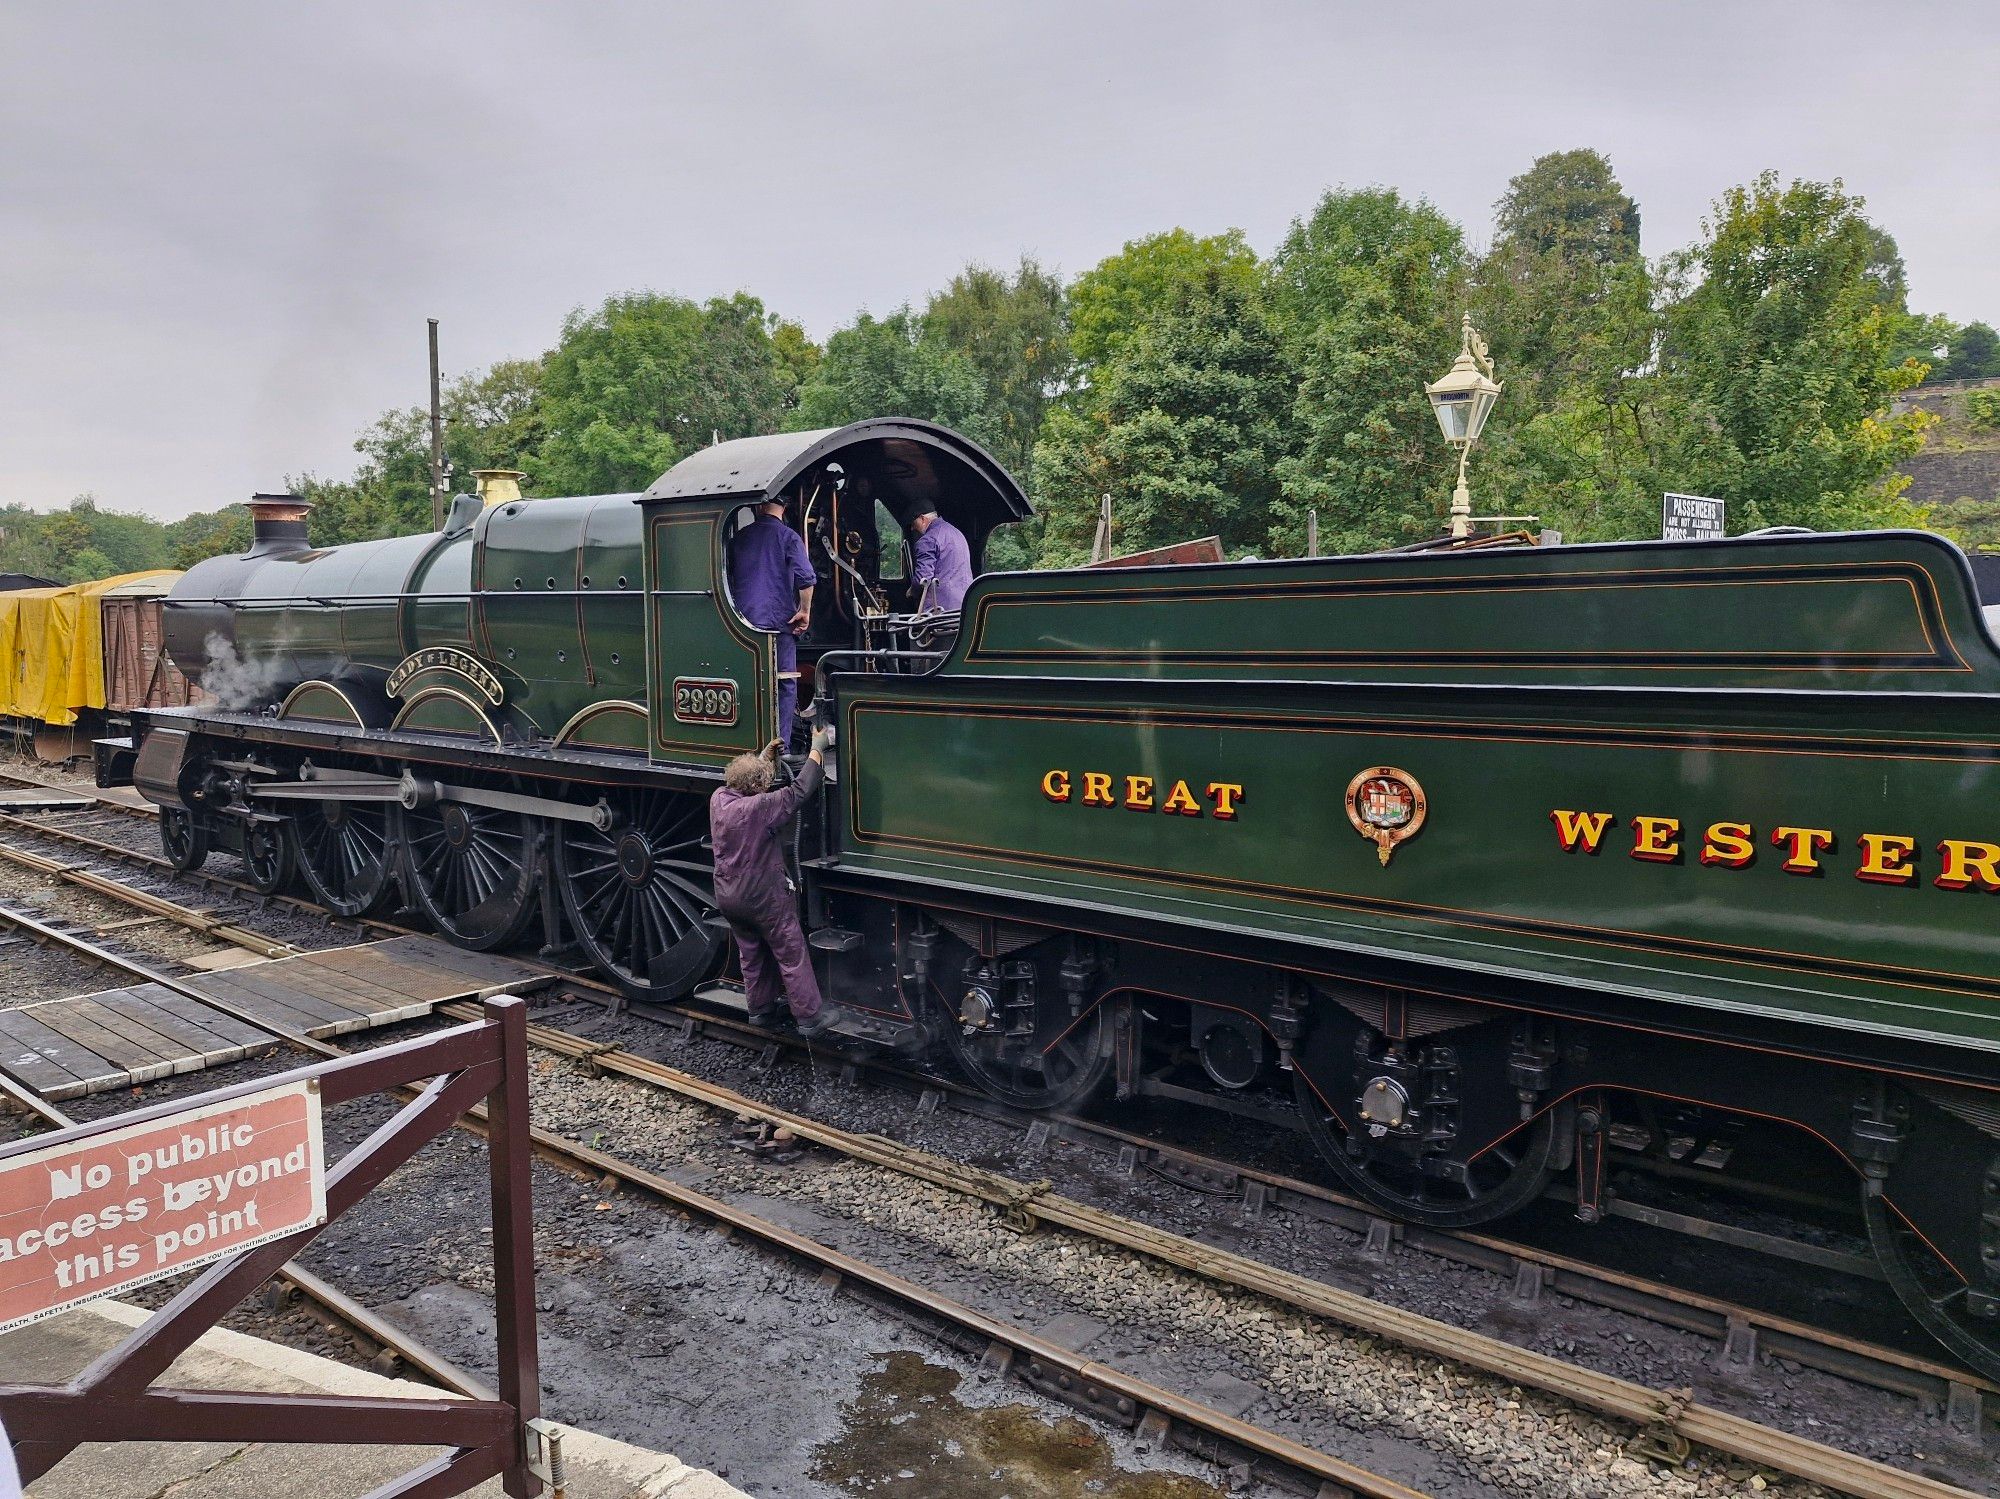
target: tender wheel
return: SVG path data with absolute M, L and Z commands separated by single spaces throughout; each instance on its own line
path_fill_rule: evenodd
M 2000 1228 L 1981 1207 L 2000 1198 L 2000 1144 L 1971 1126 L 1922 1102 L 1910 1101 L 1915 1124 L 1879 1192 L 1864 1183 L 1862 1208 L 1871 1244 L 1891 1286 L 1913 1318 L 1955 1356 L 1989 1379 L 2000 1379 L 2000 1271 Z
M 955 1062 L 981 1090 L 1014 1107 L 1037 1111 L 1068 1109 L 1082 1103 L 1106 1080 L 1113 1060 L 1105 1004 L 1096 1003 L 1074 1018 L 1059 994 L 1047 994 L 1026 1014 L 1010 1013 L 1006 983 L 995 985 L 970 948 L 954 940 L 944 944 L 930 975 L 928 1000 L 937 1016 L 935 1026 Z M 1045 950 L 1037 972 L 1051 976 L 1062 958 Z M 1010 955 L 1015 961 L 1030 958 L 1033 949 Z M 991 974 L 1002 972 L 994 964 L 983 965 Z
M 1301 1070 L 1294 1068 L 1295 1097 L 1308 1133 L 1323 1159 L 1346 1188 L 1394 1218 L 1435 1227 L 1462 1227 L 1496 1220 L 1516 1212 L 1541 1195 L 1557 1165 L 1557 1110 L 1547 1111 L 1529 1127 L 1466 1159 L 1456 1155 L 1416 1157 L 1379 1145 L 1364 1132 L 1350 1136 L 1340 1115 L 1328 1107 Z
M 276 894 L 290 886 L 296 870 L 296 861 L 292 841 L 285 822 L 259 820 L 249 824 L 244 835 L 243 861 L 250 884 L 261 894 Z
M 488 951 L 519 939 L 536 915 L 544 864 L 543 836 L 536 820 L 524 814 L 454 802 L 442 802 L 412 810 L 398 808 L 391 818 L 391 839 L 402 846 L 406 881 L 413 899 L 440 934 L 459 946 Z
M 1506 1217 L 1540 1196 L 1573 1135 L 1569 1106 L 1547 1109 L 1524 1127 L 1512 1068 L 1520 1055 L 1541 1055 L 1556 1038 L 1469 1005 L 1433 1007 L 1414 1028 L 1399 1012 L 1396 1037 L 1383 1031 L 1394 991 L 1355 984 L 1314 990 L 1304 1035 L 1294 1050 L 1294 1095 L 1308 1135 L 1340 1183 L 1389 1217 L 1441 1228 L 1465 1227 Z
M 571 929 L 593 963 L 633 998 L 667 1003 L 684 997 L 720 972 L 728 944 L 727 926 L 716 916 L 710 851 L 706 848 L 707 809 L 698 797 L 668 792 L 630 793 L 617 808 L 617 821 L 604 832 L 587 823 L 563 821 L 556 824 L 553 857 L 555 879 Z
M 198 825 L 190 811 L 175 807 L 163 807 L 159 814 L 159 825 L 164 855 L 177 871 L 186 872 L 199 868 L 205 861 L 210 851 L 210 841 L 207 831 Z
M 380 907 L 391 887 L 389 808 L 381 803 L 327 802 L 302 804 L 291 822 L 301 872 L 318 903 L 334 914 L 349 918 L 367 915 Z

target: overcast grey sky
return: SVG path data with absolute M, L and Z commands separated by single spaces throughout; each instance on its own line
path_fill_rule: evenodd
M 1843 177 L 1903 248 L 1914 306 L 1962 319 L 2000 319 L 2000 187 L 1993 156 L 1999 4 L 1328 4 L 529 4 L 101 4 L 0 0 L 0 500 L 59 506 L 78 492 L 166 518 L 232 501 L 298 472 L 350 473 L 352 437 L 382 409 L 424 399 L 424 317 L 441 317 L 446 374 L 547 348 L 569 309 L 639 287 L 703 297 L 747 288 L 821 338 L 861 306 L 881 312 L 940 285 L 971 258 L 1006 266 L 1025 250 L 1072 274 L 1139 235 L 1179 224 L 1199 233 L 1240 226 L 1262 252 L 1330 185 L 1383 183 L 1429 197 L 1484 241 L 1493 201 L 1537 153 L 1583 145 L 1604 150 L 1641 206 L 1649 255 L 1689 242 L 1714 195 L 1770 166 L 1788 176 Z

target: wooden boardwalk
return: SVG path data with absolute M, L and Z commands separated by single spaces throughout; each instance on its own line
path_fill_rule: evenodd
M 485 996 L 542 982 L 544 973 L 507 958 L 460 950 L 434 937 L 414 936 L 260 962 L 220 972 L 190 975 L 179 983 L 232 1009 L 237 1015 L 156 984 L 141 984 L 0 1011 L 0 1069 L 43 1098 L 54 1101 L 193 1071 L 272 1048 L 281 1041 L 238 1015 L 321 1038 L 423 1016 L 439 1003 Z
M 0 785 L 0 811 L 36 811 L 84 809 L 94 805 L 96 798 L 94 791 L 73 790 L 57 787 L 34 787 L 10 785 Z

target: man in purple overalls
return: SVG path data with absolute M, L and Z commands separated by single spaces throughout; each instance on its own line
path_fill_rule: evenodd
M 931 509 L 913 518 L 910 528 L 914 536 L 911 581 L 917 592 L 916 604 L 920 611 L 958 611 L 973 580 L 969 545 L 963 533 Z
M 777 687 L 778 741 L 788 749 L 798 694 L 797 635 L 809 626 L 815 579 L 803 538 L 784 521 L 785 507 L 781 499 L 759 505 L 757 518 L 731 538 L 728 563 L 730 587 L 737 610 L 754 628 L 776 634 L 778 681 Z
M 823 1006 L 799 914 L 797 894 L 786 869 L 785 827 L 821 784 L 829 729 L 815 729 L 809 755 L 791 784 L 773 789 L 778 746 L 774 743 L 763 755 L 739 755 L 725 768 L 724 785 L 711 794 L 710 817 L 716 901 L 733 931 L 752 1024 L 768 1027 L 778 1024 L 781 1000 L 787 1003 L 801 1035 L 811 1039 L 825 1030 L 833 1018 L 831 1007 Z

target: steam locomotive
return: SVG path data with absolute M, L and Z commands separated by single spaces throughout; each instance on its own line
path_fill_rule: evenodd
M 1884 1269 L 1913 1314 L 1962 1359 L 2000 1376 L 2000 925 L 1987 901 L 2000 891 L 2000 659 L 1964 556 L 1931 534 L 1778 535 L 1699 543 L 1478 546 L 1349 557 L 982 576 L 954 619 L 919 613 L 896 566 L 901 525 L 933 507 L 982 547 L 1030 511 L 1019 485 L 977 445 L 934 424 L 892 419 L 722 443 L 690 456 L 642 493 L 563 499 L 460 496 L 438 533 L 316 550 L 298 501 L 258 499 L 252 550 L 192 568 L 167 602 L 168 648 L 214 704 L 145 714 L 99 761 L 159 804 L 165 849 L 183 867 L 228 849 L 267 891 L 301 878 L 327 910 L 354 916 L 401 899 L 457 944 L 488 949 L 540 935 L 647 1003 L 671 1003 L 716 981 L 727 956 L 707 877 L 705 802 L 727 760 L 772 738 L 777 682 L 773 637 L 750 628 L 729 598 L 726 549 L 761 501 L 785 501 L 821 576 L 800 651 L 804 698 L 838 730 L 829 778 L 798 836 L 804 922 L 846 1044 L 946 1053 L 990 1094 L 1031 1109 L 1071 1106 L 1102 1089 L 1269 1117 L 1279 1088 L 1331 1173 L 1386 1214 L 1431 1225 L 1477 1224 L 1513 1213 L 1566 1173 L 1585 1219 L 1601 1211 L 1610 1143 L 1777 1120 L 1846 1168 Z

